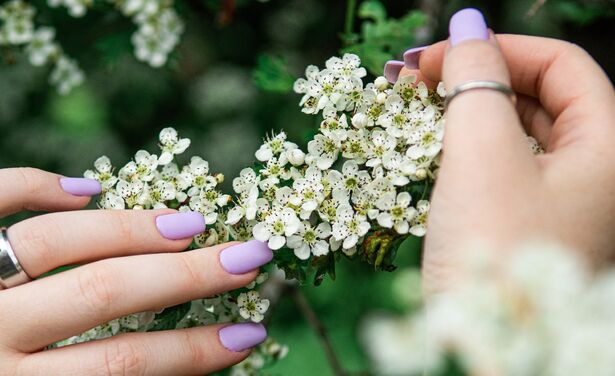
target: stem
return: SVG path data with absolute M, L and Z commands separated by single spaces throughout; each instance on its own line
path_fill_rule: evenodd
M 342 367 L 334 350 L 326 329 L 310 305 L 309 302 L 305 296 L 297 286 L 294 286 L 290 288 L 289 294 L 300 311 L 319 339 L 325 351 L 329 363 L 335 376 L 347 376 L 347 374 Z
M 354 25 L 356 6 L 356 0 L 347 0 L 346 14 L 345 18 L 344 35 L 347 37 L 345 38 L 347 41 L 348 36 L 352 34 L 354 29 Z
M 525 15 L 527 19 L 533 18 L 538 11 L 544 6 L 547 0 L 536 0 L 529 9 Z

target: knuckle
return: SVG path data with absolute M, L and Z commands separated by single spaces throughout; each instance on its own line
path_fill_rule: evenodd
M 78 273 L 77 282 L 78 293 L 82 301 L 89 310 L 99 315 L 109 312 L 112 304 L 119 299 L 122 292 L 121 286 L 118 285 L 120 280 L 110 268 L 95 267 L 101 265 L 92 265 L 92 267 L 86 267 Z
M 140 376 L 146 374 L 146 356 L 144 348 L 131 341 L 118 337 L 113 340 L 108 342 L 105 346 L 104 353 L 104 376 Z
M 198 340 L 196 336 L 192 335 L 187 331 L 181 331 L 184 337 L 182 342 L 186 348 L 184 350 L 192 364 L 201 365 L 206 364 L 208 361 L 207 352 L 201 341 Z
M 38 169 L 29 167 L 21 167 L 16 169 L 16 174 L 20 184 L 28 195 L 35 195 L 41 193 L 44 188 L 44 185 L 42 177 L 42 171 Z
M 41 216 L 36 218 L 18 223 L 13 226 L 9 229 L 9 237 L 12 245 L 18 257 L 23 262 L 24 259 L 35 261 L 37 265 L 45 266 L 47 268 L 56 266 L 57 253 L 58 247 L 54 240 L 56 236 L 49 236 L 49 234 L 60 234 L 61 232 L 56 222 L 52 221 L 45 216 Z M 35 231 L 30 231 L 33 227 L 39 229 Z M 30 221 L 37 221 L 35 223 Z
M 192 291 L 196 288 L 206 286 L 206 279 L 203 272 L 206 268 L 198 262 L 198 257 L 193 257 L 193 253 L 188 252 L 176 255 L 177 263 L 177 270 L 180 274 L 182 283 L 181 284 L 182 291 Z
M 126 212 L 108 212 L 107 214 L 112 216 L 113 225 L 115 233 L 119 239 L 122 239 L 124 244 L 133 244 L 134 240 L 134 230 L 136 223 L 135 224 L 132 216 L 133 212 L 128 211 Z

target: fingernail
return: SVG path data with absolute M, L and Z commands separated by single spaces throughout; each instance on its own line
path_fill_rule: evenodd
M 401 61 L 391 60 L 385 64 L 384 71 L 384 75 L 387 80 L 391 83 L 395 83 L 396 82 L 398 77 L 401 70 L 404 66 L 404 62 Z
M 452 17 L 449 24 L 449 29 L 451 45 L 455 46 L 464 41 L 471 40 L 489 40 L 489 34 L 483 14 L 479 10 L 472 8 L 466 8 L 455 13 Z
M 419 59 L 421 52 L 428 48 L 430 46 L 421 46 L 423 47 L 418 47 L 407 50 L 403 55 L 405 67 L 408 69 L 418 69 L 419 67 Z
M 77 196 L 91 196 L 96 195 L 101 193 L 102 189 L 101 184 L 97 180 L 84 178 L 70 178 L 64 177 L 60 179 L 60 184 L 63 190 L 68 193 Z
M 223 346 L 227 349 L 234 352 L 240 352 L 253 347 L 263 342 L 267 337 L 267 332 L 265 328 L 262 324 L 252 323 L 239 323 L 241 324 L 236 324 L 222 328 L 219 332 L 219 339 Z
M 197 212 L 182 212 L 173 214 L 161 215 L 156 218 L 156 226 L 163 237 L 170 240 L 176 240 L 189 238 L 205 231 L 206 227 L 204 216 Z
M 231 274 L 243 274 L 253 270 L 271 261 L 273 257 L 273 253 L 269 248 L 266 243 L 256 240 L 252 240 L 247 242 L 226 248 L 220 254 L 220 263 L 227 272 Z

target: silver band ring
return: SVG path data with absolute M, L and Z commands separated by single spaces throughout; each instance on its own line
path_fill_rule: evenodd
M 453 99 L 460 94 L 467 91 L 481 89 L 485 89 L 494 90 L 502 93 L 509 97 L 514 104 L 516 104 L 516 96 L 514 91 L 508 86 L 504 84 L 495 81 L 481 80 L 473 80 L 461 84 L 455 87 L 446 95 L 444 109 L 446 110 L 450 104 Z
M 31 279 L 23 269 L 20 264 L 9 242 L 6 228 L 2 227 L 0 230 L 0 286 L 5 289 L 6 289 L 20 285 L 30 281 Z

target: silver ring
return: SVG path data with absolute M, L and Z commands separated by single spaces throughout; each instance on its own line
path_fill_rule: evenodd
M 446 110 L 450 104 L 453 99 L 460 94 L 467 91 L 481 89 L 485 89 L 494 90 L 502 93 L 508 96 L 515 105 L 516 103 L 516 96 L 514 91 L 508 86 L 499 82 L 494 81 L 482 80 L 473 80 L 461 84 L 455 87 L 446 95 L 444 108 L 446 112 Z
M 20 285 L 32 280 L 23 269 L 20 264 L 9 242 L 6 228 L 2 227 L 0 230 L 0 286 L 6 289 Z

